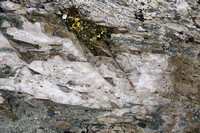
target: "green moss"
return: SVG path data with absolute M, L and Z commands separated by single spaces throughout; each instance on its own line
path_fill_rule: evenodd
M 95 24 L 95 23 L 87 19 L 80 13 L 78 9 L 72 7 L 67 10 L 65 14 L 67 15 L 67 18 L 65 20 L 67 26 L 70 31 L 76 34 L 77 38 L 87 47 L 88 47 L 91 52 L 95 55 L 98 55 L 99 51 L 104 51 L 100 48 L 103 48 L 96 45 L 98 44 L 102 41 L 110 38 L 114 30 L 114 27 L 109 27 Z

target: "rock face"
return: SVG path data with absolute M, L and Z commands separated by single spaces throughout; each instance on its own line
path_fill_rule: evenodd
M 103 132 L 151 133 L 155 132 L 176 133 L 199 132 L 200 118 L 200 24 L 200 1 L 172 0 L 165 1 L 129 0 L 103 0 L 99 1 L 95 0 L 88 1 L 84 0 L 23 0 L 19 1 L 9 0 L 0 3 L 0 80 L 0 132 L 63 132 L 67 133 L 72 132 Z

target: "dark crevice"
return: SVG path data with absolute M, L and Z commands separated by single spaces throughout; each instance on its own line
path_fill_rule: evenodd
M 3 13 L 4 11 L 2 7 L 0 7 L 0 13 Z
M 42 74 L 34 70 L 29 68 L 29 70 L 30 70 L 32 75 L 33 75 Z
M 144 22 L 145 18 L 144 20 L 144 14 L 143 16 L 142 10 L 138 10 L 140 11 L 135 13 L 135 18 L 141 21 L 142 22 Z
M 105 77 L 103 78 L 113 86 L 117 86 L 116 85 L 113 80 L 114 79 L 109 77 Z
M 194 38 L 193 37 L 189 37 L 186 41 L 186 43 L 191 43 L 189 42 L 193 43 L 194 42 Z

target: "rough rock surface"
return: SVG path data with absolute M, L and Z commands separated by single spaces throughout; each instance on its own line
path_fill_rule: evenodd
M 200 0 L 161 0 L 157 1 L 151 0 L 39 0 L 7 0 L 0 2 L 0 109 L 0 132 L 34 132 L 38 133 L 49 132 L 63 132 L 67 133 L 72 132 L 103 132 L 152 133 L 156 132 L 171 133 L 198 133 L 200 129 L 200 20 L 199 11 L 200 13 Z M 82 19 L 76 18 L 71 30 L 70 30 L 68 21 L 63 20 L 69 17 L 68 9 L 78 10 L 86 24 L 91 22 L 103 27 L 105 26 L 114 29 L 110 37 L 105 40 L 99 39 L 103 33 L 96 35 L 97 41 L 90 37 L 91 43 L 98 46 L 101 51 L 95 56 L 79 37 L 87 25 L 80 27 Z M 80 35 L 72 31 L 78 28 L 81 29 Z M 102 55 L 102 51 L 106 53 Z

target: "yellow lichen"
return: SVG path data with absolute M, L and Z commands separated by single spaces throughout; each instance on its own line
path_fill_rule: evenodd
M 101 35 L 99 34 L 98 33 L 97 38 L 101 38 Z
M 89 48 L 94 55 L 98 55 L 97 54 L 101 47 L 94 46 L 94 45 L 99 43 L 98 41 L 110 38 L 112 31 L 113 33 L 113 28 L 99 25 L 95 24 L 95 23 L 84 18 L 76 8 L 69 8 L 67 12 L 67 17 L 65 20 L 66 24 L 70 31 L 74 32 L 78 38 L 85 46 Z

